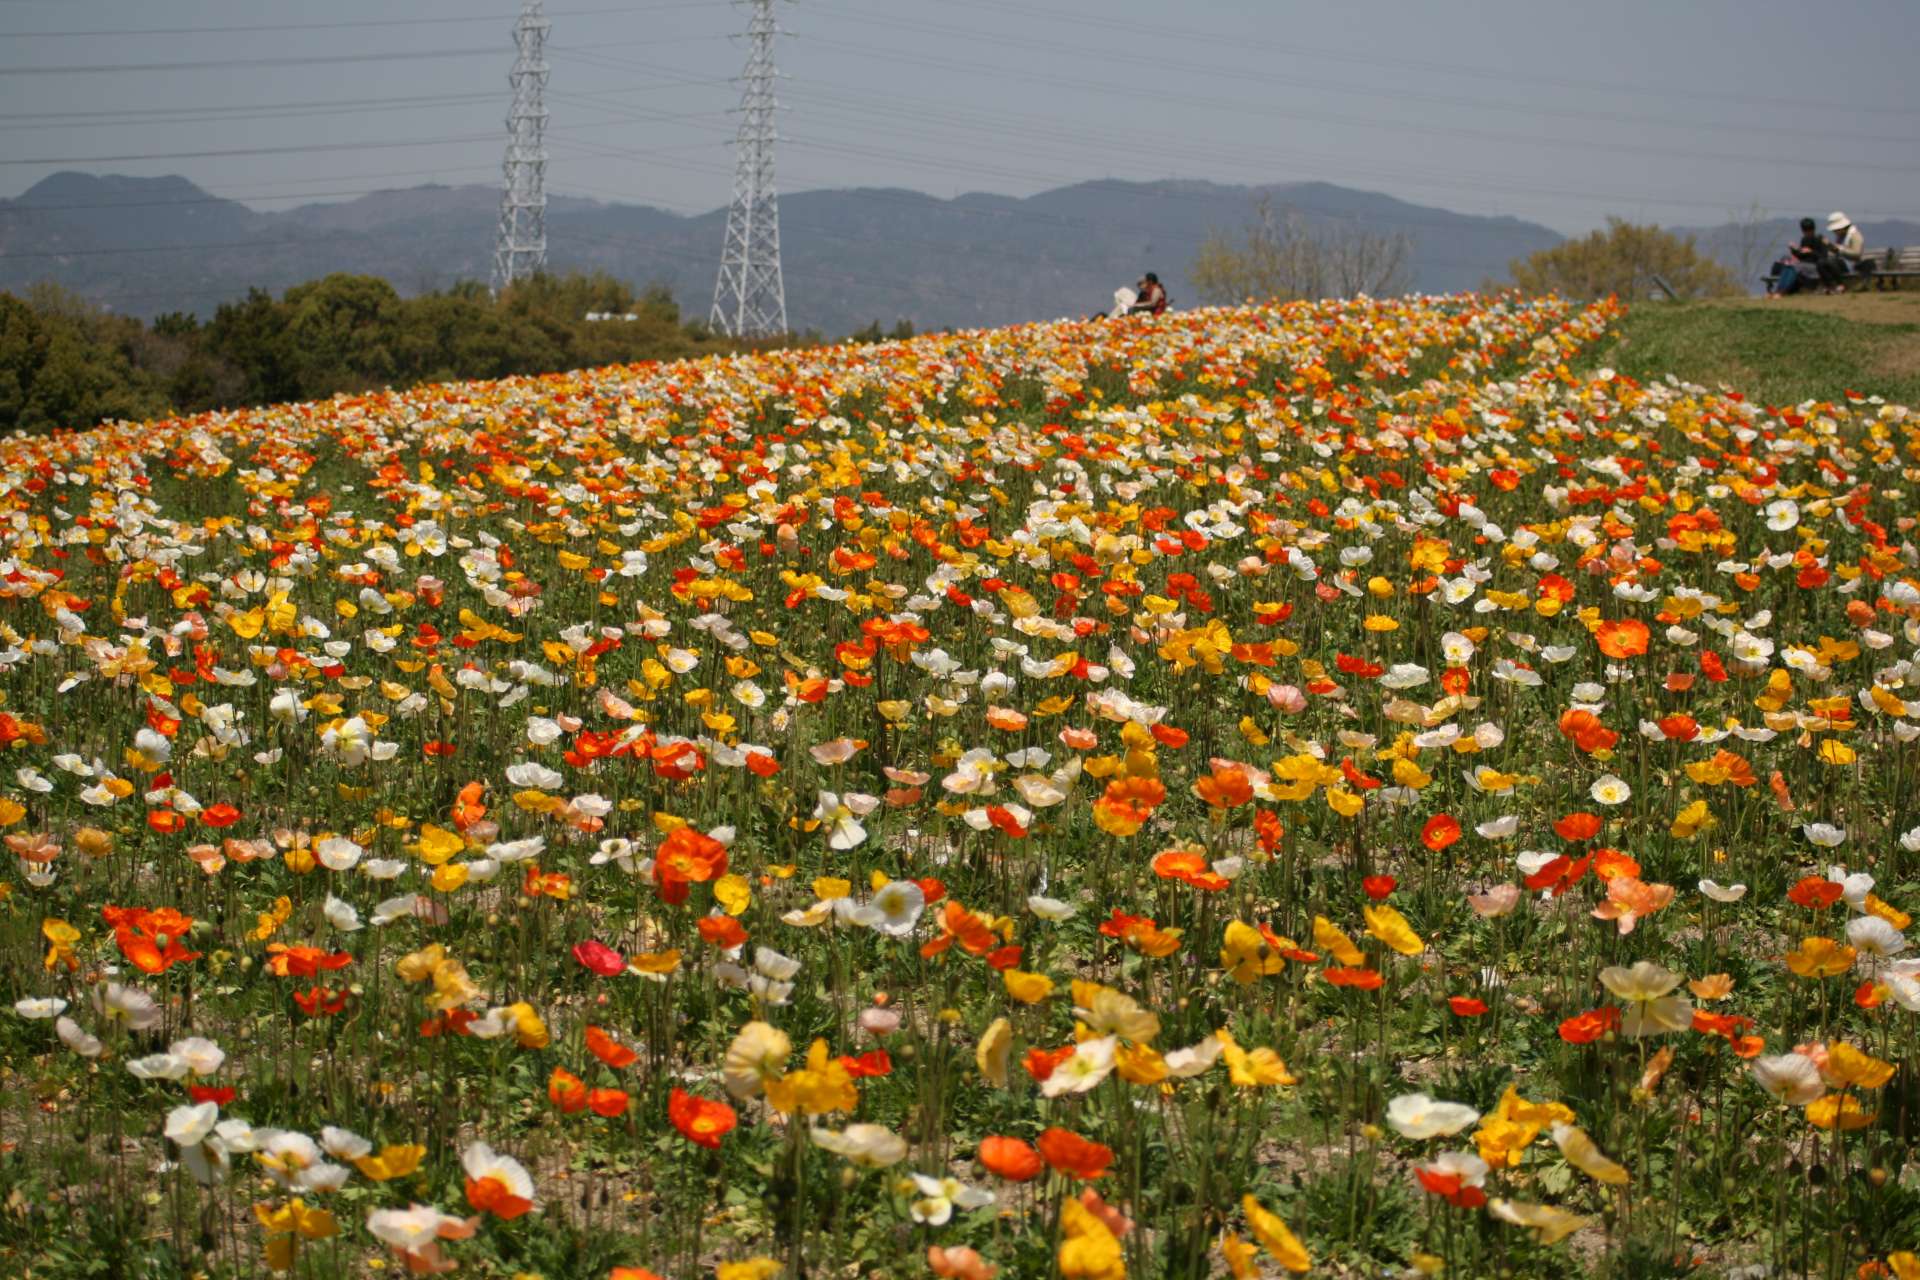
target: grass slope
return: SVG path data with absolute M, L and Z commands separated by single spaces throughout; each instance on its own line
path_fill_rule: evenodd
M 1920 290 L 1771 301 L 1754 299 L 1642 304 L 1632 309 L 1610 342 L 1603 342 L 1587 361 L 1588 368 L 1608 364 L 1641 381 L 1668 375 L 1710 387 L 1724 385 L 1768 404 L 1783 404 L 1834 397 L 1847 390 L 1909 403 L 1920 398 Z

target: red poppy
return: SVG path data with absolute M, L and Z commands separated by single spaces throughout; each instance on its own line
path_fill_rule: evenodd
M 680 1133 L 691 1142 L 717 1150 L 724 1135 L 735 1127 L 737 1120 L 736 1112 L 726 1103 L 691 1095 L 677 1087 L 672 1090 L 669 1102 L 669 1119 Z
M 1561 1022 L 1558 1029 L 1559 1037 L 1570 1044 L 1584 1045 L 1596 1040 L 1603 1034 L 1618 1027 L 1621 1021 L 1621 1015 L 1618 1008 L 1610 1006 L 1603 1007 L 1573 1016 Z
M 237 1090 L 232 1087 L 189 1085 L 188 1091 L 193 1103 L 199 1104 L 211 1101 L 223 1107 L 231 1104 L 237 1096 Z
M 612 948 L 596 940 L 589 939 L 576 944 L 572 950 L 573 957 L 584 967 L 594 973 L 604 977 L 610 977 L 624 972 L 626 965 L 624 957 Z
M 589 1051 L 608 1067 L 618 1070 L 630 1065 L 639 1058 L 637 1051 L 620 1043 L 599 1027 L 590 1025 L 585 1030 L 585 1044 Z
M 329 953 L 315 947 L 303 945 L 291 946 L 274 943 L 268 946 L 269 957 L 266 967 L 274 976 L 303 978 L 316 976 L 320 971 L 337 971 L 351 964 L 353 956 L 345 951 Z
M 588 1089 L 582 1080 L 564 1068 L 554 1067 L 549 1079 L 548 1095 L 551 1102 L 566 1114 L 576 1113 L 586 1107 L 588 1099 Z
M 605 1118 L 613 1118 L 621 1115 L 626 1111 L 629 1101 L 629 1096 L 626 1091 L 614 1088 L 594 1088 L 589 1093 L 586 1100 L 588 1108 L 596 1114 Z
M 1452 1012 L 1460 1017 L 1480 1017 L 1489 1011 L 1488 1006 L 1478 998 L 1463 996 L 1450 996 L 1447 1002 Z
M 1533 874 L 1524 878 L 1523 883 L 1529 891 L 1549 891 L 1556 897 L 1563 895 L 1586 874 L 1594 859 L 1593 854 L 1575 861 L 1563 855 L 1552 859 Z
M 1381 986 L 1384 980 L 1382 975 L 1377 971 L 1366 967 L 1345 967 L 1331 966 L 1322 971 L 1327 981 L 1336 986 L 1349 987 L 1365 990 L 1374 990 Z
M 699 920 L 697 927 L 701 935 L 707 942 L 724 950 L 729 950 L 742 945 L 748 940 L 748 933 L 735 917 L 724 915 L 707 915 Z
M 1661 718 L 1656 724 L 1667 741 L 1690 742 L 1699 735 L 1699 725 L 1692 717 L 1682 714 L 1673 714 Z
M 989 805 L 986 811 L 989 822 L 996 829 L 1014 839 L 1026 838 L 1028 830 L 1009 809 L 1003 806 Z
M 1390 875 L 1380 874 L 1365 877 L 1362 882 L 1363 890 L 1371 900 L 1380 901 L 1390 896 L 1397 886 L 1397 879 Z
M 1023 1066 L 1037 1082 L 1043 1083 L 1049 1078 L 1056 1067 L 1075 1053 L 1075 1046 L 1070 1045 L 1050 1050 L 1037 1047 L 1029 1048 L 1023 1059 Z
M 1421 841 L 1429 850 L 1437 852 L 1443 850 L 1457 842 L 1461 835 L 1461 829 L 1457 820 L 1447 814 L 1439 814 L 1429 819 L 1424 825 L 1421 832 Z
M 1441 1197 L 1458 1207 L 1477 1209 L 1486 1204 L 1486 1196 L 1480 1188 L 1465 1184 L 1462 1175 L 1455 1173 L 1445 1173 L 1416 1166 L 1415 1171 L 1416 1178 L 1425 1190 Z
M 1591 753 L 1611 748 L 1618 742 L 1618 733 L 1607 728 L 1593 712 L 1579 708 L 1572 708 L 1562 713 L 1558 722 L 1559 732 L 1583 752 Z
M 875 1049 L 857 1056 L 842 1056 L 839 1060 L 841 1066 L 852 1076 L 856 1078 L 885 1076 L 891 1073 L 892 1067 L 890 1056 L 885 1049 Z
M 232 805 L 222 802 L 204 809 L 200 814 L 200 821 L 208 827 L 217 828 L 229 827 L 238 821 L 242 815 L 240 811 Z
M 1813 910 L 1822 910 L 1832 907 L 1842 896 L 1844 891 L 1842 885 L 1818 876 L 1808 876 L 1797 882 L 1788 892 L 1787 896 L 1794 904 Z
M 532 1209 L 532 1201 L 513 1195 L 504 1182 L 495 1176 L 477 1180 L 469 1176 L 465 1180 L 465 1190 L 470 1206 L 482 1212 L 489 1212 L 506 1221 L 516 1219 Z
M 1563 839 L 1572 842 L 1578 842 L 1592 839 L 1602 827 L 1602 819 L 1597 815 L 1586 812 L 1573 812 L 1565 815 L 1553 823 L 1553 830 Z
M 317 985 L 305 991 L 294 993 L 293 997 L 296 1004 L 308 1017 L 336 1015 L 345 1009 L 348 993 Z
M 1041 1133 L 1037 1144 L 1040 1155 L 1054 1170 L 1070 1177 L 1091 1180 L 1103 1177 L 1114 1156 L 1112 1149 L 1100 1143 L 1087 1140 L 1065 1129 L 1052 1127 Z
M 718 841 L 690 827 L 681 827 L 670 833 L 656 854 L 653 874 L 656 883 L 663 885 L 671 881 L 701 883 L 713 880 L 726 873 L 728 862 L 727 848 Z
M 1038 1175 L 1044 1166 L 1041 1156 L 1031 1145 L 1017 1138 L 1001 1136 L 989 1136 L 981 1140 L 977 1154 L 980 1163 L 990 1172 L 1002 1178 L 1017 1182 L 1026 1182 Z

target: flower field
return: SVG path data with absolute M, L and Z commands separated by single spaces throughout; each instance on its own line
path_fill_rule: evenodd
M 0 892 L 0 1267 L 7 1275 L 712 1277 L 1717 1276 L 1919 1277 L 1919 969 L 1905 938 L 1920 891 L 1920 415 L 1848 393 L 1790 408 L 1594 368 L 1585 354 L 1622 318 L 1614 305 L 1457 296 L 1206 311 L 448 386 L 0 443 L 0 821 L 12 860 Z

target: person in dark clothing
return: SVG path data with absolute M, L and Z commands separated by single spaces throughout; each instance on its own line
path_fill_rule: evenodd
M 1169 305 L 1166 292 L 1155 273 L 1148 271 L 1136 288 L 1137 300 L 1129 310 L 1129 314 L 1140 314 L 1144 313 L 1156 315 L 1164 313 Z
M 1774 264 L 1774 272 L 1768 284 L 1767 297 L 1789 296 L 1807 283 L 1825 278 L 1822 266 L 1832 252 L 1831 246 L 1818 231 L 1813 218 L 1803 218 L 1800 223 L 1801 239 L 1789 249 L 1788 255 Z

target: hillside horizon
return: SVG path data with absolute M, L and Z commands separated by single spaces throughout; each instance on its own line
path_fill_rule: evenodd
M 1320 181 L 1242 185 L 1193 180 L 1093 180 L 1018 197 L 976 191 L 945 199 L 900 186 L 786 192 L 781 215 L 788 312 L 795 330 L 839 336 L 871 323 L 909 322 L 920 329 L 981 327 L 1091 312 L 1146 269 L 1168 281 L 1176 306 L 1198 302 L 1187 270 L 1206 235 L 1243 229 L 1262 195 L 1322 227 L 1341 225 L 1411 237 L 1413 291 L 1454 293 L 1503 276 L 1510 261 L 1564 241 L 1559 231 L 1515 217 L 1466 214 Z M 0 288 L 17 292 L 47 279 L 111 310 L 145 319 L 176 310 L 204 316 L 257 287 L 273 292 L 335 272 L 380 276 L 408 296 L 488 277 L 498 201 L 497 186 L 427 184 L 378 190 L 347 200 L 265 211 L 211 194 L 179 174 L 150 178 L 68 171 L 50 176 L 0 206 Z M 688 318 L 704 317 L 710 303 L 726 209 L 685 216 L 650 206 L 553 195 L 547 207 L 551 269 L 603 271 L 639 286 L 664 285 Z M 1750 233 L 1735 224 L 1676 228 L 1736 271 L 1743 254 L 1763 266 L 1794 233 L 1795 215 L 1771 219 Z M 1920 242 L 1920 223 L 1862 223 L 1872 244 Z

